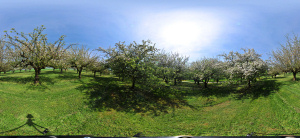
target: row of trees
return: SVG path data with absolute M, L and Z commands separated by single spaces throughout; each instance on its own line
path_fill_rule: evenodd
M 66 47 L 64 40 L 63 42 L 65 36 L 61 36 L 58 40 L 53 43 L 49 42 L 45 34 L 41 33 L 45 29 L 44 25 L 35 29 L 32 33 L 26 34 L 17 32 L 14 28 L 9 32 L 5 31 L 6 35 L 1 39 L 0 44 L 0 72 L 14 71 L 17 67 L 21 69 L 33 68 L 35 72 L 35 78 L 34 83 L 39 83 L 39 76 L 41 69 L 45 69 L 47 67 L 52 67 L 55 69 L 66 69 L 72 67 L 77 69 L 79 73 L 79 78 L 81 78 L 81 73 L 84 68 L 88 68 L 95 72 L 101 72 L 103 67 L 102 62 L 97 56 L 91 54 L 91 52 L 83 46 L 78 48 L 77 44 L 71 44 Z
M 100 47 L 98 50 L 107 54 L 106 55 L 108 64 L 115 74 L 124 80 L 124 78 L 129 78 L 132 83 L 132 88 L 135 87 L 136 82 L 143 84 L 149 77 L 154 76 L 161 79 L 168 84 L 171 80 L 175 86 L 177 82 L 183 79 L 189 79 L 193 78 L 196 84 L 203 80 L 204 87 L 207 88 L 207 84 L 211 79 L 215 79 L 218 83 L 219 78 L 236 79 L 234 78 L 246 79 L 249 87 L 251 86 L 250 82 L 256 80 L 256 78 L 266 74 L 268 68 L 267 63 L 260 58 L 261 55 L 257 54 L 253 49 L 245 49 L 243 54 L 236 52 L 231 52 L 228 54 L 219 55 L 224 57 L 224 62 L 216 58 L 204 58 L 191 63 L 191 65 L 188 65 L 188 57 L 184 57 L 176 53 L 166 53 L 165 51 L 161 51 L 155 48 L 150 41 L 143 41 L 142 45 L 135 42 L 128 45 L 122 43 L 117 43 L 114 48 L 105 49 Z
M 193 79 L 199 86 L 199 82 L 203 82 L 205 89 L 212 78 L 218 82 L 221 78 L 226 78 L 230 80 L 236 79 L 247 80 L 248 86 L 259 77 L 268 73 L 275 77 L 280 72 L 293 72 L 294 76 L 294 80 L 296 80 L 296 74 L 300 69 L 300 47 L 297 35 L 292 39 L 287 39 L 287 45 L 282 45 L 281 49 L 273 52 L 273 59 L 268 62 L 262 60 L 260 55 L 256 53 L 254 49 L 243 49 L 243 53 L 235 52 L 232 51 L 227 54 L 218 55 L 224 59 L 214 58 L 203 58 L 188 64 L 189 58 L 176 53 L 168 53 L 163 50 L 158 50 L 150 40 L 144 41 L 140 44 L 135 42 L 126 45 L 125 42 L 116 43 L 114 47 L 110 47 L 107 49 L 100 47 L 96 50 L 105 54 L 105 60 L 96 55 L 94 55 L 84 46 L 80 47 L 76 44 L 71 44 L 66 46 L 65 42 L 63 41 L 65 36 L 61 36 L 58 40 L 53 43 L 49 42 L 45 34 L 41 32 L 46 28 L 43 26 L 37 28 L 31 33 L 28 34 L 20 33 L 13 29 L 9 33 L 5 31 L 6 35 L 0 40 L 0 72 L 4 72 L 18 68 L 33 68 L 35 72 L 35 78 L 34 83 L 38 83 L 40 71 L 46 67 L 52 67 L 55 69 L 61 69 L 76 68 L 81 79 L 82 69 L 88 69 L 94 72 L 102 72 L 108 69 L 114 74 L 119 77 L 122 81 L 127 80 L 131 81 L 131 88 L 134 89 L 136 84 L 147 85 L 163 81 L 167 84 L 171 82 L 175 85 L 183 79 Z

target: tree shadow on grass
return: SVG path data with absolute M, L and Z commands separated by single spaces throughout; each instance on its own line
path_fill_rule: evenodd
M 54 83 L 53 79 L 50 78 L 45 76 L 40 76 L 39 79 L 39 84 L 34 84 L 34 76 L 26 77 L 10 77 L 6 76 L 4 77 L 0 77 L 0 81 L 7 82 L 11 82 L 21 84 L 30 84 L 27 87 L 28 89 L 44 91 L 44 90 L 49 89 L 48 86 L 49 85 L 53 85 Z
M 57 78 L 60 80 L 77 80 L 75 81 L 80 80 L 79 78 L 79 74 L 75 72 L 64 72 L 62 73 L 56 73 L 58 74 Z M 81 75 L 81 79 L 88 78 L 93 78 L 93 75 L 87 75 L 89 74 L 85 75 L 82 73 Z
M 235 98 L 239 100 L 246 99 L 250 99 L 254 100 L 260 97 L 269 97 L 267 96 L 271 95 L 279 90 L 280 85 L 283 85 L 280 83 L 275 81 L 277 80 L 265 80 L 256 83 L 250 86 L 252 87 L 246 87 L 246 86 L 240 89 L 235 92 Z
M 180 89 L 185 88 L 189 90 L 186 93 L 187 96 L 199 96 L 208 97 L 212 96 L 219 97 L 226 97 L 232 95 L 237 100 L 248 99 L 252 99 L 252 100 L 256 99 L 260 97 L 266 97 L 274 93 L 279 90 L 279 86 L 283 84 L 274 80 L 264 80 L 253 84 L 252 83 L 250 88 L 249 89 L 247 85 L 241 85 L 243 86 L 236 84 L 227 84 L 223 85 L 219 84 L 209 84 L 208 87 L 210 88 L 204 88 L 202 87 L 204 86 L 191 83 L 182 83 L 178 88 Z
M 67 73 L 65 72 L 61 74 L 59 72 L 59 76 L 57 78 L 61 80 L 74 80 L 79 79 L 78 76 L 78 74 L 75 75 L 74 73 Z
M 136 113 L 142 113 L 158 115 L 162 113 L 168 113 L 169 109 L 174 109 L 185 105 L 189 106 L 186 100 L 184 100 L 182 95 L 179 90 L 172 89 L 165 87 L 160 87 L 148 89 L 144 89 L 137 87 L 135 89 L 131 89 L 125 85 L 120 85 L 117 78 L 106 78 L 95 78 L 96 81 L 84 84 L 77 88 L 82 91 L 87 95 L 87 100 L 86 104 L 88 104 L 93 110 L 101 111 L 113 109 L 119 111 L 129 112 Z
M 175 88 L 181 90 L 186 90 L 185 96 L 199 96 L 208 97 L 212 96 L 221 97 L 225 97 L 229 95 L 233 92 L 234 92 L 235 88 L 238 86 L 233 84 L 231 85 L 225 85 L 210 83 L 208 84 L 208 88 L 204 88 L 203 85 L 203 83 L 199 83 L 201 84 L 199 85 L 193 83 L 187 82 L 182 82 L 182 83 L 175 87 L 173 86 Z

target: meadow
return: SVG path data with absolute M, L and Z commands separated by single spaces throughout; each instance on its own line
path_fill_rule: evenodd
M 264 78 L 260 80 L 249 89 L 242 85 L 208 83 L 209 90 L 199 86 L 188 80 L 170 88 L 178 90 L 167 96 L 173 97 L 177 97 L 178 103 L 183 103 L 177 105 L 175 100 L 172 104 L 168 104 L 169 100 L 161 100 L 160 104 L 149 101 L 135 101 L 136 97 L 127 97 L 126 91 L 125 87 L 130 86 L 130 83 L 118 81 L 118 78 L 111 75 L 105 75 L 99 76 L 99 74 L 94 78 L 92 72 L 83 72 L 80 80 L 75 71 L 70 69 L 62 73 L 58 70 L 46 69 L 41 71 L 40 80 L 42 83 L 38 85 L 33 84 L 34 72 L 9 72 L 5 74 L 0 73 L 0 136 L 31 135 L 42 135 L 46 127 L 50 132 L 45 135 L 81 135 L 104 136 L 122 136 L 129 137 L 141 132 L 143 136 L 174 136 L 181 135 L 204 136 L 245 136 L 249 133 L 254 132 L 259 136 L 292 135 L 300 135 L 300 83 L 291 81 L 293 76 L 290 73 L 285 76 L 280 75 L 276 78 Z M 99 97 L 109 96 L 106 101 L 99 102 Z M 106 90 L 110 93 L 103 94 Z

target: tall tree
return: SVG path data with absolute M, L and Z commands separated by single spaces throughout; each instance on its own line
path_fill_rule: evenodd
M 69 55 L 68 62 L 70 63 L 71 67 L 75 67 L 78 71 L 79 75 L 79 79 L 81 79 L 81 74 L 83 69 L 88 67 L 94 63 L 98 58 L 98 56 L 94 55 L 91 54 L 93 53 L 89 51 L 89 49 L 84 46 L 80 46 L 82 47 L 80 48 L 76 46 L 74 47 L 72 47 L 69 51 Z
M 245 52 L 243 54 L 237 53 L 239 52 L 232 53 L 234 52 L 230 52 L 230 54 L 224 54 L 223 56 L 227 65 L 227 67 L 226 71 L 230 74 L 231 78 L 235 75 L 237 75 L 241 77 L 241 79 L 246 79 L 248 83 L 248 87 L 251 87 L 251 81 L 255 81 L 257 77 L 261 76 L 263 74 L 267 71 L 267 66 L 266 62 L 261 59 L 261 55 L 256 53 L 254 49 L 241 49 Z
M 207 85 L 210 79 L 214 78 L 214 75 L 218 74 L 220 69 L 220 64 L 221 64 L 218 59 L 214 58 L 203 58 L 203 59 L 193 62 L 191 66 L 195 72 L 195 77 L 196 77 L 200 80 L 202 80 L 204 84 L 204 88 L 208 88 L 208 86 Z
M 46 29 L 43 25 L 40 27 L 35 28 L 32 33 L 27 34 L 23 33 L 24 32 L 18 33 L 13 27 L 10 32 L 10 33 L 14 33 L 14 35 L 9 34 L 6 30 L 5 33 L 6 33 L 5 37 L 7 38 L 6 44 L 7 43 L 11 44 L 10 49 L 12 51 L 18 52 L 17 54 L 21 59 L 21 61 L 25 67 L 29 65 L 33 67 L 35 71 L 35 76 L 34 83 L 39 83 L 39 74 L 41 70 L 48 66 L 49 66 L 49 61 L 53 59 L 55 59 L 61 55 L 64 54 L 65 50 L 64 48 L 65 44 L 63 40 L 65 36 L 61 36 L 58 40 L 53 43 L 48 42 L 46 35 L 46 34 L 41 33 Z M 67 47 L 74 45 L 72 44 Z
M 296 75 L 300 70 L 300 41 L 297 35 L 294 34 L 293 38 L 290 38 L 289 35 L 286 35 L 286 44 L 281 44 L 281 47 L 279 48 L 275 51 L 273 49 L 272 53 L 272 57 L 274 65 L 282 71 L 285 72 L 289 71 L 293 73 L 293 80 L 296 81 Z
M 189 57 L 186 57 L 182 56 L 178 53 L 166 53 L 165 51 L 161 51 L 158 55 L 157 57 L 158 59 L 158 64 L 157 64 L 159 68 L 158 67 L 160 74 L 160 78 L 161 76 L 166 83 L 168 83 L 172 78 L 175 86 L 176 84 L 177 86 L 177 81 L 183 79 L 185 71 L 187 70 L 187 63 L 189 59 Z
M 131 88 L 134 89 L 136 83 L 144 83 L 149 78 L 154 75 L 153 74 L 154 70 L 153 67 L 156 61 L 155 54 L 155 53 L 159 50 L 155 48 L 155 44 L 151 46 L 152 42 L 150 40 L 146 41 L 142 40 L 142 44 L 139 44 L 134 41 L 135 42 L 128 44 L 130 45 L 125 45 L 125 42 L 121 43 L 122 42 L 116 43 L 115 48 L 112 48 L 104 49 L 100 47 L 96 50 L 106 53 L 110 66 L 110 68 L 115 71 L 114 72 L 116 75 L 128 78 L 131 80 L 132 84 Z

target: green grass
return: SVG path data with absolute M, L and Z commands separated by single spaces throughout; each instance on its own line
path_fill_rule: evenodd
M 180 92 L 181 97 L 178 102 L 187 102 L 181 106 L 172 108 L 168 102 L 175 102 L 168 99 L 164 101 L 161 98 L 160 103 L 139 101 L 141 103 L 134 103 L 135 97 L 127 96 L 131 93 L 125 88 L 131 86 L 126 82 L 119 82 L 116 78 L 106 75 L 99 77 L 99 73 L 95 80 L 91 72 L 83 72 L 81 80 L 77 79 L 77 73 L 72 70 L 64 71 L 62 75 L 59 70 L 46 69 L 41 72 L 40 79 L 42 83 L 39 85 L 33 85 L 33 70 L 30 72 L 9 72 L 5 74 L 0 74 L 0 136 L 21 135 L 44 135 L 40 132 L 47 128 L 51 131 L 49 135 L 82 135 L 105 136 L 132 136 L 140 132 L 146 136 L 169 136 L 182 135 L 205 136 L 245 136 L 251 132 L 255 132 L 259 135 L 275 135 L 290 134 L 299 135 L 300 129 L 300 82 L 291 82 L 292 76 L 288 74 L 286 77 L 280 76 L 275 79 L 262 79 L 249 90 L 243 86 L 211 83 L 208 85 L 209 89 L 204 89 L 201 83 L 199 87 L 191 81 L 185 81 L 176 86 L 171 86 L 172 88 L 181 90 L 166 95 L 170 97 L 176 97 L 176 92 Z M 99 96 L 109 96 L 106 101 L 99 102 Z M 110 92 L 105 95 L 105 90 Z M 163 104 L 169 107 L 163 108 Z M 32 117 L 28 117 L 29 113 Z

